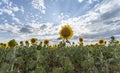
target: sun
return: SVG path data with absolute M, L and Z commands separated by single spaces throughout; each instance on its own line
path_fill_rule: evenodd
M 67 39 L 67 40 L 71 38 L 73 36 L 73 32 L 72 28 L 68 25 L 64 25 L 63 27 L 62 25 L 62 28 L 59 33 L 60 34 L 60 38 L 63 39 Z

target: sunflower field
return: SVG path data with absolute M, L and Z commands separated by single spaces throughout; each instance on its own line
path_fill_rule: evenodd
M 38 39 L 36 38 L 31 38 L 30 40 L 22 41 L 21 40 L 19 44 L 15 39 L 9 41 L 8 43 L 0 43 L 0 73 L 120 73 L 120 41 L 116 40 L 115 37 L 111 37 L 111 40 L 109 41 L 102 39 L 99 40 L 98 43 L 89 45 L 84 45 L 84 39 L 80 37 L 79 39 L 78 37 L 79 43 L 80 44 L 71 43 L 70 40 L 74 33 L 72 29 L 69 25 L 64 25 L 60 31 L 60 33 L 59 31 L 60 37 L 57 39 L 60 40 L 59 44 L 56 44 L 50 45 L 50 40 L 48 39 L 46 39 L 42 41 L 38 41 Z M 70 45 L 65 45 L 68 44 Z M 107 43 L 109 44 L 106 44 Z

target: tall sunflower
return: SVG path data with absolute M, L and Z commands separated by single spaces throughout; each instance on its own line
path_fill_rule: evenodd
M 59 33 L 60 34 L 60 38 L 63 39 L 69 39 L 73 36 L 73 32 L 72 28 L 68 25 L 64 25 L 63 27 L 62 25 L 62 28 Z

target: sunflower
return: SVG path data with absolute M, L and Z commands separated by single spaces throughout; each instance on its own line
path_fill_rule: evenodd
M 5 47 L 7 47 L 7 44 L 5 43 L 2 45 Z
M 17 44 L 17 42 L 13 39 L 14 40 L 10 40 L 8 43 L 8 46 L 11 48 L 15 47 Z
M 3 44 L 5 43 L 0 43 L 0 47 L 3 47 Z
M 80 46 L 76 44 L 75 47 L 76 47 Z
M 44 45 L 48 45 L 49 44 L 49 40 L 47 39 L 44 40 Z
M 5 43 L 0 43 L 0 45 L 3 45 Z
M 98 44 L 103 45 L 101 44 L 106 44 L 106 41 L 102 39 L 98 41 Z
M 83 43 L 84 39 L 83 41 L 83 38 L 79 38 L 79 42 L 82 43 Z
M 36 44 L 38 39 L 36 38 L 31 38 L 30 40 L 31 44 Z
M 60 38 L 63 39 L 69 39 L 73 36 L 73 32 L 72 28 L 68 25 L 64 25 L 63 27 L 62 25 L 62 28 L 59 33 L 60 34 Z
M 120 41 L 118 40 L 117 39 L 116 44 L 120 44 Z
M 104 44 L 106 44 L 108 42 L 104 40 Z
M 26 46 L 29 46 L 29 41 L 26 40 L 25 42 Z

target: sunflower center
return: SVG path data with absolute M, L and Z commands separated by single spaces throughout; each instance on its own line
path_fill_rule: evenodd
M 61 34 L 65 37 L 71 36 L 70 35 L 70 30 L 66 28 L 64 28 L 61 32 Z
M 83 42 L 83 39 L 81 38 L 78 40 L 81 42 Z
M 98 43 L 102 44 L 104 41 L 102 40 Z
M 32 43 L 35 43 L 36 41 L 37 40 L 32 40 Z
M 48 44 L 49 42 L 50 41 L 46 40 L 45 39 L 44 44 Z

